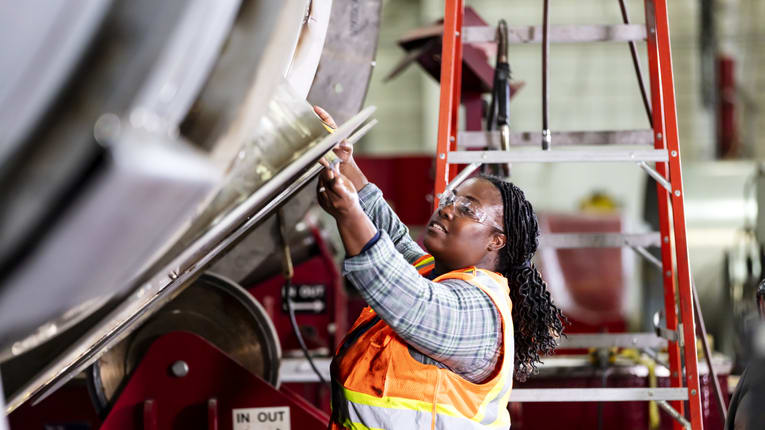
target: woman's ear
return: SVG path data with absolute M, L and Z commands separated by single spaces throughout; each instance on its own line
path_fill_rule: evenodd
M 497 230 L 492 236 L 487 249 L 490 251 L 497 251 L 503 248 L 506 244 L 507 239 L 504 233 L 499 233 Z

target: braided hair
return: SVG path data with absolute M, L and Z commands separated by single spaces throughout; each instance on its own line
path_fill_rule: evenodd
M 496 270 L 508 279 L 510 295 L 513 304 L 512 317 L 514 326 L 515 378 L 522 382 L 530 375 L 536 372 L 538 362 L 542 362 L 539 356 L 551 354 L 555 349 L 558 337 L 562 335 L 564 326 L 568 321 L 559 308 L 553 303 L 545 282 L 531 260 L 537 249 L 539 232 L 537 219 L 531 203 L 526 200 L 523 192 L 517 186 L 498 177 L 489 175 L 482 175 L 478 177 L 492 183 L 500 191 L 503 207 L 504 233 L 506 237 L 506 245 L 500 251 Z

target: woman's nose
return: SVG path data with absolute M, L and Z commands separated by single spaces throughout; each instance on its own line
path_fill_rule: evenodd
M 449 205 L 441 206 L 438 210 L 439 215 L 446 219 L 451 220 L 454 218 L 454 205 L 452 204 L 447 204 Z

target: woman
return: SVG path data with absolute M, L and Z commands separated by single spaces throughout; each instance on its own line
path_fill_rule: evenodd
M 509 428 L 510 420 L 507 408 L 513 376 L 522 381 L 534 371 L 541 355 L 551 353 L 562 331 L 564 318 L 552 301 L 543 279 L 530 261 L 537 248 L 538 224 L 532 207 L 518 187 L 488 175 L 467 180 L 450 195 L 444 197 L 428 223 L 424 243 L 427 254 L 409 237 L 407 229 L 383 200 L 381 191 L 368 181 L 352 159 L 352 147 L 343 141 L 335 151 L 343 162 L 339 168 L 327 168 L 318 179 L 318 202 L 335 218 L 347 255 L 342 271 L 370 306 L 363 311 L 339 347 L 332 363 L 332 417 L 330 428 L 432 429 Z M 316 112 L 331 128 L 336 126 L 327 113 L 317 107 Z

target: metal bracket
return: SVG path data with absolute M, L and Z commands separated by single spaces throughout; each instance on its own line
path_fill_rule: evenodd
M 679 422 L 686 429 L 691 429 L 691 425 L 689 421 L 664 400 L 659 400 L 655 402 L 666 412 L 673 418 Z
M 462 182 L 471 174 L 483 164 L 479 162 L 474 162 L 465 167 L 459 174 L 455 176 L 453 180 L 448 184 L 443 193 L 439 194 L 438 197 L 439 200 L 451 192 Z
M 648 165 L 645 161 L 641 161 L 637 163 L 639 167 L 643 169 L 650 176 L 666 189 L 668 192 L 672 192 L 671 185 L 667 179 L 665 178 L 655 170 Z
M 661 261 L 653 255 L 651 254 L 642 246 L 631 245 L 630 248 L 632 249 L 641 256 L 656 267 L 659 271 L 663 271 L 663 266 Z
M 682 323 L 679 323 L 677 331 L 669 329 L 661 325 L 661 317 L 662 313 L 658 310 L 653 317 L 653 324 L 656 335 L 671 341 L 677 342 L 681 348 L 684 346 L 684 342 L 683 337 L 680 333 L 682 333 Z

